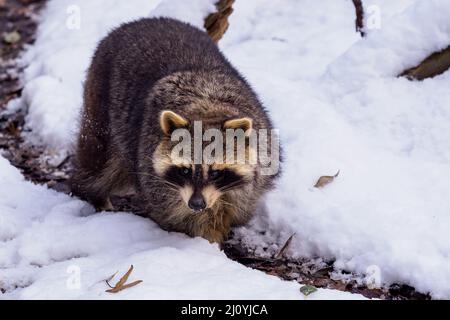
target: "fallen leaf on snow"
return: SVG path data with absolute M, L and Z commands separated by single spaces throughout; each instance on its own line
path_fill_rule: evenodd
M 301 293 L 305 295 L 306 296 L 308 296 L 313 293 L 317 291 L 317 288 L 311 285 L 305 285 L 300 288 Z
M 110 289 L 106 290 L 106 292 L 112 293 L 116 293 L 125 289 L 130 288 L 142 282 L 142 280 L 138 280 L 130 283 L 126 283 L 130 275 L 133 270 L 133 265 L 131 265 L 129 269 L 120 279 L 115 286 Z M 105 280 L 107 284 L 111 287 L 108 282 L 116 275 L 114 273 L 109 279 Z
M 327 185 L 333 181 L 339 175 L 340 171 L 338 169 L 338 172 L 333 176 L 321 176 L 318 180 L 314 186 L 316 188 L 321 188 Z

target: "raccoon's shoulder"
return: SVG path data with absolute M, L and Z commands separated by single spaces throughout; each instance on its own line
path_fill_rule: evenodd
M 148 71 L 160 77 L 173 72 L 200 69 L 208 69 L 229 68 L 229 63 L 206 32 L 184 22 L 169 18 L 144 18 L 139 20 L 126 23 L 113 30 L 101 41 L 96 51 L 96 55 L 102 57 L 111 57 L 111 60 L 119 61 L 121 65 L 136 73 Z
M 207 46 L 213 48 L 215 45 L 206 32 L 190 24 L 175 19 L 163 17 L 157 18 L 143 18 L 125 23 L 112 30 L 102 42 L 118 43 L 139 43 L 143 44 L 148 43 L 152 43 L 154 49 L 166 49 L 165 46 L 170 45 L 180 45 L 188 43 L 192 43 L 192 45 L 203 47 Z

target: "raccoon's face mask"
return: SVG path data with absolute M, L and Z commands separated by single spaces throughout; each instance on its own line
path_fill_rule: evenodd
M 215 169 L 211 166 L 195 165 L 191 167 L 173 165 L 166 171 L 164 178 L 169 182 L 179 187 L 180 196 L 189 208 L 195 211 L 199 211 L 213 207 L 224 193 L 229 190 L 239 187 L 246 183 L 245 178 L 230 169 Z
M 221 197 L 224 193 L 241 188 L 252 180 L 255 171 L 254 166 L 248 165 L 217 163 L 199 164 L 195 164 L 190 157 L 180 157 L 174 158 L 171 152 L 173 145 L 170 139 L 166 139 L 160 143 L 153 155 L 153 165 L 156 173 L 178 191 L 181 199 L 183 200 L 187 207 L 196 212 L 211 208 L 223 201 Z M 188 128 L 189 122 L 181 116 L 171 111 L 164 111 L 161 115 L 160 122 L 161 129 L 165 136 L 169 138 L 175 129 Z M 251 129 L 251 121 L 247 118 L 227 120 L 222 127 L 227 128 L 245 128 L 245 130 Z

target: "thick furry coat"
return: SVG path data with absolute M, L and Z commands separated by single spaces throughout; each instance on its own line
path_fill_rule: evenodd
M 192 236 L 202 236 L 211 241 L 223 241 L 232 225 L 245 223 L 250 218 L 260 197 L 272 184 L 273 176 L 260 176 L 254 167 L 246 171 L 246 180 L 237 188 L 218 194 L 215 205 L 200 212 L 191 211 L 165 175 L 172 165 L 164 160 L 171 145 L 170 138 L 162 131 L 160 117 L 163 110 L 170 110 L 189 122 L 188 129 L 192 130 L 192 121 L 201 119 L 205 128 L 221 127 L 226 120 L 247 117 L 252 118 L 252 129 L 272 128 L 267 114 L 252 89 L 239 73 L 232 67 L 206 33 L 183 22 L 166 18 L 150 18 L 125 24 L 111 32 L 98 46 L 89 69 L 84 88 L 84 103 L 74 165 L 75 169 L 71 183 L 73 193 L 89 201 L 98 208 L 106 207 L 110 194 L 129 188 L 136 190 L 144 211 L 165 229 L 184 232 Z M 207 179 L 204 175 L 204 187 L 208 186 Z

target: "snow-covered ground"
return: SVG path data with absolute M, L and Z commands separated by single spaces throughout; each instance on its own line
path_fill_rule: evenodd
M 364 1 L 368 16 L 367 38 L 361 39 L 354 29 L 354 9 L 350 0 L 237 0 L 230 18 L 230 27 L 220 43 L 222 51 L 249 80 L 269 110 L 281 134 L 285 159 L 282 176 L 277 187 L 265 200 L 269 217 L 255 219 L 250 225 L 236 230 L 239 238 L 262 255 L 273 253 L 291 234 L 296 233 L 289 253 L 295 257 L 319 257 L 336 260 L 335 267 L 359 273 L 361 280 L 377 285 L 398 282 L 410 284 L 436 298 L 450 298 L 450 200 L 447 193 L 450 188 L 450 72 L 418 83 L 395 77 L 401 71 L 417 64 L 429 54 L 450 45 L 450 2 L 446 0 L 388 0 Z M 153 222 L 125 213 L 94 213 L 87 204 L 24 181 L 12 166 L 0 158 L 0 280 L 8 289 L 7 297 L 119 298 L 301 298 L 298 284 L 281 281 L 227 260 L 217 247 L 204 241 L 162 231 Z M 26 65 L 24 97 L 9 107 L 28 106 L 27 124 L 34 134 L 28 138 L 63 153 L 70 150 L 77 125 L 83 78 L 96 44 L 113 26 L 143 16 L 168 14 L 201 26 L 202 17 L 212 9 L 212 0 L 179 1 L 170 0 L 50 0 L 42 15 L 36 44 L 27 51 L 23 60 Z M 103 280 L 116 271 L 125 272 L 131 263 L 135 266 L 134 278 L 145 280 L 140 285 L 115 295 L 106 294 Z M 66 283 L 68 266 L 81 269 L 81 289 L 69 290 Z M 312 187 L 319 176 L 334 174 L 340 169 L 340 175 L 331 185 L 319 190 Z M 312 298 L 348 298 L 352 295 L 320 289 Z
M 0 159 L 0 288 L 7 291 L 0 298 L 43 299 L 237 299 L 304 299 L 297 282 L 288 282 L 245 267 L 228 259 L 217 246 L 199 238 L 193 239 L 181 234 L 164 232 L 152 221 L 126 213 L 96 213 L 91 206 L 84 202 L 31 183 L 24 180 L 20 173 L 4 159 Z M 116 294 L 104 292 L 109 288 L 104 281 L 118 271 L 117 275 L 110 283 L 115 284 L 131 265 L 135 266 L 128 282 L 143 280 L 141 284 Z M 320 290 L 310 295 L 307 299 L 361 299 L 361 296 L 330 290 Z

